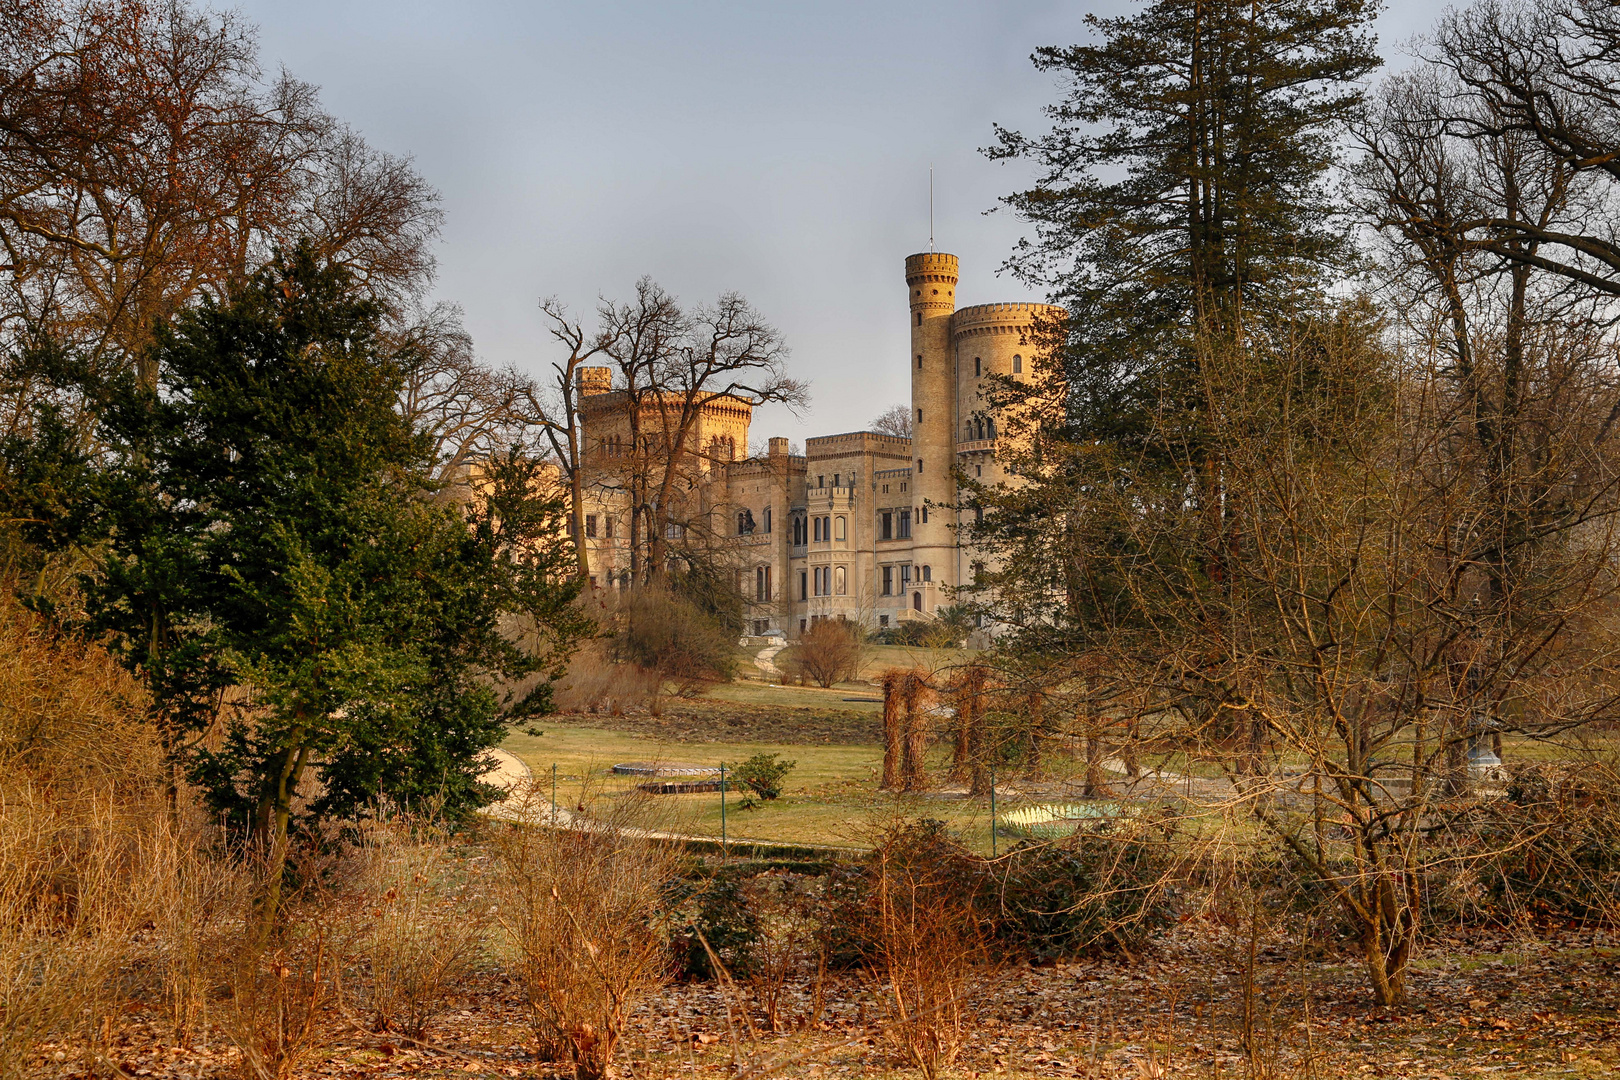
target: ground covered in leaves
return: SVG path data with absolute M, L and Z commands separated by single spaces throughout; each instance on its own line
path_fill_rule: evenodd
M 1373 1008 L 1352 954 L 1321 946 L 1312 932 L 1252 941 L 1242 931 L 1192 919 L 1143 956 L 988 971 L 977 989 L 955 1075 L 963 1077 L 1332 1077 L 1609 1076 L 1620 1067 L 1620 938 L 1571 928 L 1512 939 L 1481 931 L 1429 941 L 1412 976 L 1412 1008 Z M 638 1012 L 624 1048 L 622 1076 L 654 1078 L 704 1075 L 853 1076 L 916 1075 L 898 1064 L 884 1036 L 882 998 L 860 974 L 847 973 L 796 985 L 783 1014 L 785 1031 L 772 1034 L 744 1005 L 745 990 L 729 994 L 713 983 L 673 985 Z M 328 1004 L 296 1076 L 366 1078 L 547 1075 L 552 1069 L 534 1060 L 520 989 L 499 972 L 485 972 L 462 988 L 423 1046 L 368 1031 L 364 1019 Z M 127 1077 L 202 1078 L 238 1076 L 238 1054 L 229 1045 L 167 1046 L 165 1020 L 132 1004 L 115 1036 L 111 1064 Z M 70 1048 L 46 1048 L 41 1075 L 89 1076 Z

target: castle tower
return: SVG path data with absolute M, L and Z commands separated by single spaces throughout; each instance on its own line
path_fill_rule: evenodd
M 959 265 L 956 255 L 929 252 L 911 255 L 905 261 L 911 323 L 913 519 L 912 528 L 913 590 L 922 592 L 923 613 L 931 613 L 944 595 L 940 588 L 956 585 L 954 514 L 949 508 L 956 500 L 952 474 L 955 426 L 955 378 L 951 328 Z M 927 580 L 916 581 L 924 576 L 923 567 L 928 567 Z

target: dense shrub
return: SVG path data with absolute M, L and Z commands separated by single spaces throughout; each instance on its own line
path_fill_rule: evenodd
M 753 868 L 742 867 L 711 871 L 706 868 L 671 881 L 665 886 L 664 902 L 670 910 L 672 963 L 677 977 L 688 979 L 712 979 L 718 975 L 713 960 L 717 959 L 734 977 L 746 977 L 752 969 L 753 950 L 760 933 L 759 921 L 748 900 L 744 885 Z
M 781 784 L 787 773 L 796 766 L 796 761 L 781 761 L 776 753 L 763 753 L 754 756 L 739 764 L 726 766 L 734 780 L 744 785 L 762 800 L 773 800 L 781 796 Z
M 993 871 L 994 896 L 999 910 L 993 914 L 997 940 L 1006 952 L 1035 959 L 1050 959 L 1090 952 L 1136 953 L 1175 920 L 1171 843 L 1162 835 L 1141 830 L 1085 831 L 1057 844 L 1027 841 L 1015 847 Z
M 1514 769 L 1504 797 L 1467 804 L 1464 813 L 1448 822 L 1429 874 L 1431 903 L 1439 905 L 1439 915 L 1466 921 L 1508 924 L 1549 918 L 1610 920 L 1620 913 L 1620 778 L 1611 768 L 1590 763 L 1582 766 L 1522 766 Z

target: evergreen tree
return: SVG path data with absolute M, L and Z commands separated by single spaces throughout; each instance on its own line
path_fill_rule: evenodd
M 567 606 L 574 593 L 558 501 L 537 498 L 534 467 L 516 460 L 496 467 L 470 513 L 431 490 L 429 448 L 395 408 L 401 371 L 379 346 L 380 307 L 357 291 L 348 273 L 301 248 L 262 271 L 227 303 L 203 302 L 157 334 L 150 366 L 162 374 L 155 389 L 128 378 L 115 395 L 102 423 L 116 462 L 103 479 L 107 549 L 100 574 L 86 584 L 93 627 L 113 633 L 130 665 L 145 674 L 171 744 L 218 809 L 272 851 L 284 849 L 297 797 L 317 771 L 324 787 L 312 813 L 350 813 L 383 795 L 406 802 L 436 796 L 456 815 L 488 801 L 476 756 L 500 740 L 505 709 L 495 684 L 539 671 L 565 654 L 578 629 Z M 548 648 L 525 647 L 503 633 L 515 613 Z M 216 750 L 200 738 L 218 722 L 225 734 Z
M 1021 279 L 1047 289 L 1072 315 L 1064 327 L 1048 327 L 1070 393 L 1065 407 L 1044 417 L 1091 438 L 1144 446 L 1150 431 L 1195 440 L 1199 407 L 1194 373 L 1199 350 L 1213 340 L 1241 340 L 1246 324 L 1319 289 L 1324 271 L 1342 266 L 1349 253 L 1326 182 L 1339 130 L 1363 101 L 1359 80 L 1379 64 L 1368 27 L 1377 10 L 1376 0 L 1297 0 L 1260 4 L 1237 0 L 1156 0 L 1129 17 L 1086 20 L 1101 40 L 1094 44 L 1041 48 L 1032 56 L 1037 69 L 1062 76 L 1066 96 L 1046 109 L 1052 129 L 1037 138 L 999 127 L 990 158 L 1028 161 L 1038 170 L 1035 185 L 1003 201 L 1034 228 L 1007 264 Z

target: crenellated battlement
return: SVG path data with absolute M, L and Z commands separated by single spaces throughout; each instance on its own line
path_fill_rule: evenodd
M 952 320 L 953 336 L 958 338 L 974 334 L 1021 333 L 1030 329 L 1038 318 L 1061 319 L 1066 317 L 1067 311 L 1059 306 L 1033 302 L 1005 302 L 969 306 L 957 310 Z

